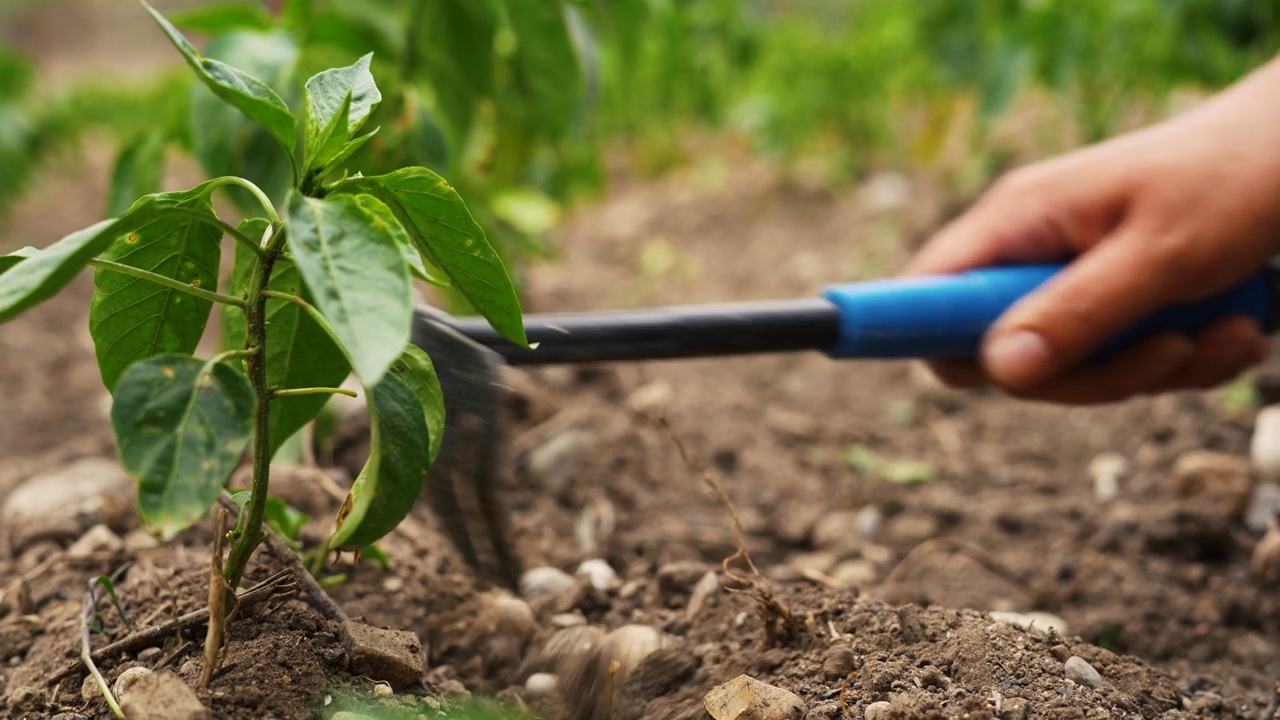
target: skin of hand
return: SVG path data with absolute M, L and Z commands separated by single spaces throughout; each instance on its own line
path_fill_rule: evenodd
M 1106 403 L 1144 394 L 1218 386 L 1265 358 L 1270 345 L 1252 319 L 1237 316 L 1220 320 L 1193 337 L 1170 333 L 1148 338 L 1102 362 L 1083 362 L 1103 340 L 1164 305 L 1208 296 L 1246 278 L 1280 251 L 1280 59 L 1276 59 L 1191 111 L 1166 122 L 1016 170 L 999 179 L 968 211 L 944 228 L 921 249 L 902 272 L 906 276 L 950 273 L 1001 264 L 1071 261 L 1066 269 L 1002 314 L 985 336 L 979 363 L 948 361 L 930 363 L 933 370 L 948 386 L 966 388 L 992 384 L 1017 397 L 1069 404 Z

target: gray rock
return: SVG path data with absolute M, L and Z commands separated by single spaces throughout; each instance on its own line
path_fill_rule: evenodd
M 1248 529 L 1256 533 L 1262 533 L 1268 529 L 1272 517 L 1280 511 L 1280 484 L 1272 482 L 1261 482 L 1254 486 L 1245 514 L 1245 524 Z
M 141 678 L 132 685 L 129 694 L 121 703 L 121 709 L 130 720 L 209 720 L 213 715 L 203 706 L 194 692 L 174 672 L 162 671 Z
M 0 524 L 14 553 L 39 540 L 68 541 L 78 537 L 91 527 L 100 523 L 118 527 L 126 515 L 133 512 L 133 481 L 114 460 L 102 458 L 85 458 L 58 469 L 31 477 L 13 489 L 0 509 Z
M 760 681 L 745 675 L 741 675 L 714 688 L 704 697 L 704 707 L 715 720 L 801 720 L 805 712 L 805 705 L 794 693 Z
M 1095 689 L 1102 686 L 1102 677 L 1096 669 L 1081 657 L 1072 655 L 1065 663 L 1065 672 L 1067 679 L 1081 686 Z
M 1256 415 L 1250 450 L 1252 465 L 1263 477 L 1271 481 L 1280 480 L 1280 405 L 1270 405 L 1260 410 Z
M 555 567 L 545 566 L 531 569 L 523 573 L 519 581 L 519 592 L 528 602 L 534 602 L 555 597 L 573 591 L 576 586 L 576 581 L 571 575 Z
M 340 641 L 347 650 L 350 658 L 350 668 L 353 673 L 389 683 L 394 688 L 402 688 L 419 681 L 425 670 L 425 648 L 415 632 L 384 629 L 348 620 L 340 626 Z
M 554 435 L 538 446 L 529 451 L 524 460 L 524 468 L 531 480 L 538 486 L 556 495 L 563 493 L 567 488 L 569 482 L 582 466 L 588 449 L 594 441 L 594 436 L 585 430 L 574 428 L 570 428 Z
M 717 573 L 713 571 L 707 571 L 700 580 L 696 583 L 691 591 L 685 614 L 686 618 L 692 620 L 698 616 L 704 608 L 710 604 L 714 604 L 720 592 L 720 585 Z
M 97 524 L 92 527 L 67 548 L 67 558 L 73 560 L 86 560 L 106 556 L 110 557 L 122 552 L 125 548 L 124 541 L 104 524 Z
M 870 704 L 864 709 L 864 720 L 889 720 L 895 716 L 895 706 L 891 703 L 887 701 L 878 701 Z
M 122 672 L 112 684 L 111 689 L 117 700 L 121 701 L 131 693 L 139 681 L 144 678 L 153 674 L 149 668 L 141 667 L 133 667 Z
M 549 673 L 541 672 L 530 675 L 525 682 L 525 689 L 528 694 L 535 697 L 552 695 L 556 692 L 558 684 L 558 678 L 555 674 Z
M 586 578 L 592 587 L 601 591 L 606 591 L 619 584 L 618 574 L 605 560 L 597 558 L 587 560 L 580 564 L 576 571 L 577 575 Z

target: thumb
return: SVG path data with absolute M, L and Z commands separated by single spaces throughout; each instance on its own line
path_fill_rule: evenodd
M 1031 389 L 1087 358 L 1102 342 L 1169 302 L 1180 287 L 1185 289 L 1186 263 L 1153 251 L 1146 235 L 1134 227 L 1124 227 L 1088 251 L 1037 290 L 1014 304 L 989 330 L 983 344 L 982 363 L 995 383 L 1017 390 Z

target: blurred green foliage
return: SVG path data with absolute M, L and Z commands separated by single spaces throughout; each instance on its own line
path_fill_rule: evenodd
M 175 18 L 181 28 L 204 36 L 203 53 L 251 70 L 288 100 L 301 93 L 301 81 L 323 67 L 344 64 L 372 50 L 375 76 L 387 99 L 369 123 L 381 131 L 353 161 L 370 170 L 423 164 L 451 179 L 509 262 L 522 253 L 545 251 L 542 236 L 569 201 L 602 189 L 604 145 L 621 140 L 638 167 L 659 170 L 680 161 L 690 127 L 745 136 L 757 150 L 787 159 L 821 158 L 833 179 L 852 179 L 877 166 L 930 166 L 952 148 L 977 158 L 977 182 L 999 169 L 1001 158 L 992 150 L 992 133 L 1019 103 L 1035 93 L 1053 103 L 1052 113 L 1075 130 L 1075 142 L 1094 140 L 1165 113 L 1172 92 L 1183 87 L 1209 91 L 1226 85 L 1280 50 L 1280 4 L 1270 0 L 578 0 L 228 0 L 211 2 Z M 39 106 L 28 98 L 32 72 L 20 57 L 0 53 L 0 198 L 11 198 L 41 158 L 87 125 L 112 130 L 136 160 L 159 133 L 169 145 L 193 153 L 210 174 L 240 174 L 270 190 L 289 181 L 291 164 L 260 129 L 217 102 L 179 72 L 159 78 L 150 87 L 86 86 Z M 137 134 L 139 113 L 156 121 L 147 138 Z

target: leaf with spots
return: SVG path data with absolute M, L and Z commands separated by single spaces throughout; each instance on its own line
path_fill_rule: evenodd
M 338 191 L 366 193 L 385 203 L 400 221 L 417 248 L 430 263 L 447 274 L 453 285 L 506 339 L 527 347 L 519 300 L 512 282 L 500 258 L 456 191 L 440 176 L 426 168 L 412 167 L 381 176 L 355 178 L 340 185 Z
M 94 274 L 96 290 L 89 311 L 89 325 L 102 378 L 107 390 L 112 390 L 125 370 L 133 363 L 162 353 L 194 354 L 211 312 L 212 302 L 136 277 L 100 268 Z M 102 259 L 141 269 L 197 287 L 213 289 L 217 284 L 221 252 L 221 230 L 201 217 L 213 219 L 213 209 L 205 192 L 154 195 L 165 208 L 158 216 L 129 233 L 123 234 L 101 255 Z
M 356 374 L 366 386 L 375 386 L 408 342 L 412 317 L 412 289 L 410 276 L 396 234 L 404 229 L 384 218 L 370 200 L 346 194 L 318 200 L 293 193 L 287 205 L 288 244 L 298 270 L 319 309 L 344 348 Z
M 153 195 L 140 199 L 123 217 L 101 221 L 89 227 L 71 234 L 21 260 L 22 271 L 0 273 L 0 323 L 4 323 L 43 301 L 49 299 L 68 284 L 85 266 L 90 260 L 102 252 L 121 235 L 131 232 L 157 215 L 160 210 Z
M 230 365 L 172 354 L 153 357 L 131 366 L 118 381 L 111 411 L 111 420 L 120 459 L 125 470 L 137 480 L 137 507 L 145 530 L 166 541 L 201 519 L 217 499 L 251 437 L 256 398 L 246 376 Z
M 429 434 L 424 412 L 413 390 L 399 374 L 390 372 L 367 394 L 371 421 L 371 445 L 369 458 L 339 511 L 334 533 L 327 545 L 330 549 L 358 550 L 375 542 L 395 528 L 413 508 L 421 492 L 430 463 Z

